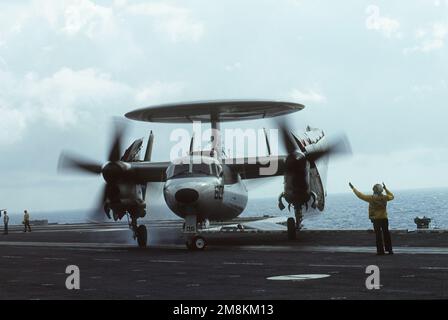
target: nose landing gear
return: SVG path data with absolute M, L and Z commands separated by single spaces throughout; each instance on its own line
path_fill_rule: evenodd
M 183 232 L 187 240 L 186 241 L 186 245 L 189 250 L 204 250 L 207 245 L 205 238 L 199 235 L 197 230 L 198 224 L 198 220 L 196 215 L 189 215 L 185 217 L 185 221 L 183 229 Z

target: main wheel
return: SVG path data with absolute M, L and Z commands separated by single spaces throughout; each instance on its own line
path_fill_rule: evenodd
M 291 217 L 287 219 L 287 226 L 288 240 L 295 240 L 296 238 L 296 224 L 294 218 Z
M 141 248 L 145 248 L 147 245 L 147 230 L 145 225 L 141 225 L 137 227 L 136 233 L 138 246 Z

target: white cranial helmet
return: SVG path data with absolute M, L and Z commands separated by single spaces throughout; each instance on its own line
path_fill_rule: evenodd
M 373 187 L 373 192 L 376 194 L 381 194 L 383 192 L 383 188 L 381 184 L 375 184 Z

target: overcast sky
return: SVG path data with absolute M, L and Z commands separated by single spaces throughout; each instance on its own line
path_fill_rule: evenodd
M 384 1 L 310 1 L 304 0 L 228 1 L 142 1 L 37 0 L 35 1 L 0 1 L 0 116 L 2 129 L 0 136 L 0 206 L 14 210 L 45 210 L 85 208 L 90 206 L 102 181 L 98 178 L 56 175 L 59 152 L 68 149 L 101 161 L 105 159 L 109 141 L 110 119 L 136 108 L 159 103 L 209 99 L 271 99 L 293 101 L 305 104 L 306 109 L 292 116 L 295 129 L 303 129 L 307 124 L 324 129 L 328 135 L 344 130 L 351 142 L 354 156 L 331 161 L 328 177 L 328 193 L 345 192 L 349 180 L 364 190 L 370 190 L 373 183 L 384 181 L 394 190 L 448 185 L 447 101 L 448 91 L 448 0 Z M 129 140 L 145 136 L 151 128 L 155 131 L 154 160 L 167 160 L 170 149 L 169 134 L 175 125 L 132 123 L 132 129 L 128 134 Z M 234 126 L 261 128 L 272 123 L 257 121 Z M 276 196 L 281 189 L 281 180 L 275 180 L 270 188 L 264 188 Z

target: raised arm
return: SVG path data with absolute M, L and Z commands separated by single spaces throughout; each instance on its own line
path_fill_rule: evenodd
M 349 185 L 357 197 L 362 200 L 368 202 L 371 200 L 371 196 L 370 195 L 366 195 L 357 190 L 350 182 Z
M 384 183 L 383 182 L 383 187 L 385 191 L 387 199 L 387 201 L 390 201 L 394 199 L 394 197 L 393 193 L 388 190 Z

